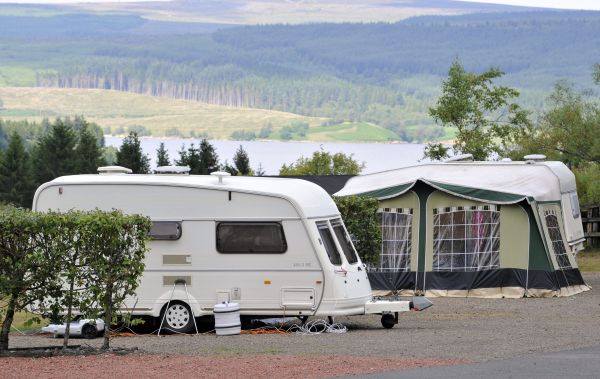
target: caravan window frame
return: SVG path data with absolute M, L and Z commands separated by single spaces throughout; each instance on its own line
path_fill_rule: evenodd
M 152 225 L 148 234 L 150 239 L 154 240 L 175 241 L 180 239 L 182 235 L 182 221 L 164 220 L 151 220 Z M 153 230 L 155 226 L 161 225 L 165 226 L 173 223 L 176 227 L 175 233 L 169 233 L 160 234 L 154 233 L 153 235 Z
M 341 218 L 336 218 L 330 220 L 331 227 L 333 231 L 333 234 L 339 245 L 345 257 L 347 262 L 352 265 L 357 264 L 360 262 L 357 252 L 353 244 L 350 236 L 346 229 L 344 224 Z M 341 232 L 341 235 L 338 235 L 337 229 Z
M 288 246 L 283 226 L 281 222 L 271 221 L 220 221 L 216 223 L 215 232 L 215 236 L 216 250 L 221 254 L 283 254 L 288 250 Z M 271 250 L 229 250 L 225 249 L 221 240 L 220 233 L 223 227 L 232 226 L 258 226 L 256 225 L 265 226 L 273 226 L 277 227 L 280 237 L 280 243 L 281 247 L 279 249 L 270 251 Z
M 331 227 L 329 220 L 323 220 L 321 221 L 316 221 L 315 225 L 316 225 L 319 236 L 319 241 L 325 250 L 328 257 L 330 263 L 334 266 L 338 267 L 343 265 L 342 255 L 337 247 L 335 235 Z M 329 237 L 330 241 L 326 240 L 325 236 Z

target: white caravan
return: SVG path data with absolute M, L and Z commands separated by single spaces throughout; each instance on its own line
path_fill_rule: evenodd
M 80 175 L 60 177 L 39 187 L 34 196 L 33 211 L 94 210 L 119 209 L 126 213 L 146 215 L 153 221 L 150 246 L 146 259 L 146 268 L 135 297 L 127 300 L 122 311 L 163 319 L 168 328 L 177 332 L 190 331 L 194 326 L 190 311 L 197 317 L 212 314 L 214 304 L 229 301 L 239 303 L 242 315 L 271 316 L 279 315 L 304 317 L 319 316 L 358 315 L 370 313 L 382 313 L 382 324 L 388 328 L 397 322 L 397 312 L 426 307 L 426 299 L 407 301 L 374 301 L 365 268 L 356 253 L 335 204 L 327 193 L 317 185 L 302 180 L 258 177 L 230 177 L 225 173 L 209 176 L 173 174 L 174 170 L 165 170 L 171 174 L 133 175 L 123 168 L 109 166 L 97 175 Z

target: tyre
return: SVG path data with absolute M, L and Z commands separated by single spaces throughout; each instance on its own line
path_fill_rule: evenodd
M 97 329 L 95 325 L 88 324 L 84 324 L 81 331 L 81 336 L 86 339 L 93 339 L 97 337 L 98 333 Z
M 396 320 L 394 315 L 390 313 L 385 313 L 387 314 L 383 314 L 381 319 L 381 323 L 384 328 L 389 329 L 393 328 L 396 323 Z
M 172 302 L 165 309 L 163 315 L 164 319 L 162 327 L 164 330 L 176 333 L 190 333 L 194 328 L 194 322 L 192 313 L 190 309 L 186 304 L 179 302 Z

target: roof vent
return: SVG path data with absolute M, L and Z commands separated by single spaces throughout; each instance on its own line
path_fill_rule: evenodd
M 120 166 L 102 166 L 97 169 L 98 173 L 102 175 L 117 174 L 131 174 L 132 170 L 128 168 Z
M 154 174 L 169 175 L 189 175 L 190 170 L 191 170 L 189 166 L 159 166 L 153 170 Z
M 512 162 L 512 159 L 510 158 L 503 158 L 499 161 L 504 162 Z
M 472 162 L 474 161 L 473 156 L 472 154 L 460 154 L 462 155 L 457 155 L 449 158 L 444 161 L 444 163 L 464 162 Z
M 215 171 L 217 172 L 212 172 L 210 175 L 219 177 L 218 178 L 218 184 L 223 184 L 223 178 L 231 175 L 230 173 L 221 171 Z
M 542 154 L 532 154 L 524 156 L 524 160 L 528 163 L 530 164 L 538 162 L 543 162 L 546 160 L 546 156 Z

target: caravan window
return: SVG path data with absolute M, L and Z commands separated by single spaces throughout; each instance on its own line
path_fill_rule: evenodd
M 499 206 L 491 205 L 462 207 L 434 208 L 434 224 L 433 237 L 434 241 L 433 266 L 433 271 L 478 271 L 499 268 L 499 256 L 500 240 L 499 236 L 500 224 L 500 213 Z
M 282 225 L 277 222 L 218 222 L 216 230 L 216 234 L 217 252 L 229 254 L 244 254 L 248 253 L 259 254 L 273 254 L 284 253 L 287 249 L 287 245 Z
M 377 270 L 386 271 L 406 271 L 410 270 L 410 258 L 412 243 L 412 232 L 413 208 L 384 208 L 378 212 L 380 224 L 382 239 L 380 262 L 380 268 Z
M 341 219 L 335 219 L 331 221 L 333 230 L 347 260 L 349 264 L 354 264 L 358 262 L 358 258 L 354 249 L 352 242 L 343 225 Z
M 153 221 L 149 234 L 151 239 L 158 240 L 177 240 L 181 237 L 182 231 L 181 222 L 175 221 Z
M 336 246 L 327 221 L 323 221 L 316 223 L 319 233 L 321 241 L 323 244 L 330 261 L 332 264 L 338 266 L 342 264 L 341 256 Z
M 556 211 L 554 210 L 545 210 L 545 216 L 546 226 L 548 230 L 548 235 L 549 235 L 557 262 L 560 269 L 568 269 L 572 268 L 569 259 L 567 251 L 566 251 Z
M 579 204 L 577 192 L 572 192 L 570 195 L 570 199 L 571 207 L 573 218 L 577 219 L 578 218 L 580 217 L 580 206 Z

